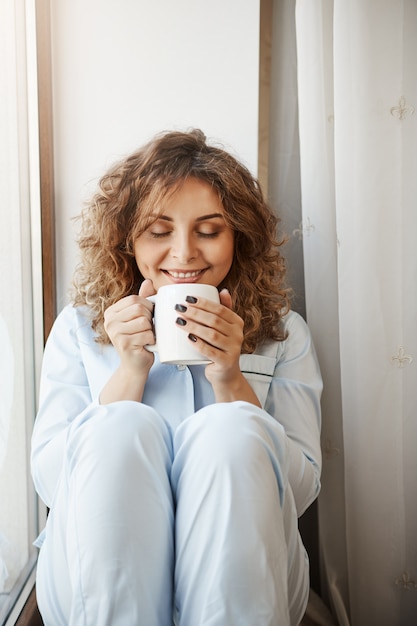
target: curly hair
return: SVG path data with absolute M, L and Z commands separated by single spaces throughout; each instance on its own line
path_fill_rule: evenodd
M 258 344 L 267 339 L 285 340 L 281 320 L 290 308 L 290 291 L 285 283 L 286 263 L 279 249 L 285 239 L 276 239 L 279 219 L 265 201 L 258 182 L 244 165 L 223 148 L 208 144 L 202 131 L 195 129 L 186 132 L 173 131 L 160 134 L 140 149 L 112 167 L 100 180 L 98 190 L 80 215 L 81 229 L 78 241 L 82 260 L 75 272 L 73 300 L 75 306 L 86 305 L 90 308 L 93 328 L 100 343 L 110 343 L 104 328 L 104 310 L 126 295 L 136 294 L 144 278 L 139 272 L 134 255 L 134 242 L 155 218 L 155 209 L 190 176 L 208 182 L 218 194 L 224 210 L 224 217 L 234 234 L 234 258 L 229 272 L 218 289 L 227 288 L 231 294 L 235 312 L 244 319 L 244 341 L 241 352 L 252 353 Z

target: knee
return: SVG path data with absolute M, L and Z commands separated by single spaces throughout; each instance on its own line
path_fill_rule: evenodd
M 179 439 L 182 444 L 187 441 L 191 444 L 195 454 L 202 458 L 207 458 L 218 463 L 229 463 L 245 464 L 254 462 L 267 454 L 271 444 L 268 432 L 262 420 L 261 412 L 254 406 L 244 402 L 234 402 L 232 403 L 220 403 L 208 406 L 198 412 L 184 424 L 184 431 L 179 433 Z
M 198 428 L 203 447 L 207 453 L 229 458 L 236 452 L 239 456 L 243 453 L 248 452 L 253 445 L 251 418 L 251 414 L 244 410 L 242 403 L 220 403 L 206 408 L 199 412 L 196 417 L 196 425 Z
M 88 416 L 72 430 L 68 448 L 73 456 L 79 457 L 81 454 L 100 459 L 110 458 L 114 461 L 125 460 L 131 451 L 135 453 L 139 450 L 148 454 L 154 454 L 159 448 L 169 452 L 171 447 L 171 440 L 168 427 L 162 418 L 150 407 L 134 402 L 118 402 L 107 405 L 96 406 Z
M 287 482 L 288 462 L 286 451 L 286 439 L 281 425 L 261 409 L 246 402 L 234 402 L 232 403 L 220 403 L 208 406 L 186 420 L 178 427 L 174 439 L 174 458 L 172 474 L 172 483 L 176 491 L 187 478 L 195 482 L 219 484 L 215 481 L 232 480 L 237 491 L 244 483 L 246 494 L 251 490 L 255 495 L 265 491 L 265 485 L 269 485 L 271 494 L 278 489 L 281 506 Z

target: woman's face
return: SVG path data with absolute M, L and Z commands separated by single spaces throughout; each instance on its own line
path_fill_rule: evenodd
M 141 275 L 152 280 L 156 291 L 163 285 L 183 283 L 203 283 L 218 286 L 227 275 L 232 265 L 234 250 L 234 237 L 232 229 L 226 224 L 223 207 L 217 194 L 207 182 L 194 178 L 188 178 L 181 187 L 166 199 L 161 214 L 136 240 L 134 246 L 135 259 Z

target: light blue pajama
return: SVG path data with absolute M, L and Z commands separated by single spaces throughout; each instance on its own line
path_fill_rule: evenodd
M 216 403 L 202 366 L 178 367 L 153 364 L 142 403 L 121 402 L 100 406 L 97 397 L 119 360 L 113 347 L 96 344 L 84 309 L 68 307 L 59 315 L 46 346 L 42 375 L 40 407 L 33 434 L 32 473 L 38 493 L 50 508 L 46 529 L 39 540 L 40 550 L 37 577 L 37 600 L 46 626 L 172 626 L 174 620 L 181 626 L 282 626 L 299 624 L 305 609 L 309 586 L 307 557 L 297 530 L 297 518 L 318 494 L 321 459 L 319 437 L 321 379 L 308 330 L 302 319 L 293 312 L 286 317 L 289 339 L 279 344 L 271 342 L 252 355 L 241 355 L 241 368 L 261 400 L 263 409 L 245 402 Z

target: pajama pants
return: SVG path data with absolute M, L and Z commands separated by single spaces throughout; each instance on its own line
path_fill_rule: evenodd
M 286 438 L 281 425 L 264 411 L 246 402 L 220 403 L 207 406 L 184 420 L 173 432 L 169 425 L 154 409 L 142 404 L 126 401 L 95 407 L 73 422 L 69 430 L 62 474 L 48 518 L 45 539 L 40 552 L 37 575 L 37 596 L 45 626 L 286 626 L 299 624 L 306 606 L 309 586 L 307 556 L 298 532 L 296 512 L 292 492 L 287 480 Z

